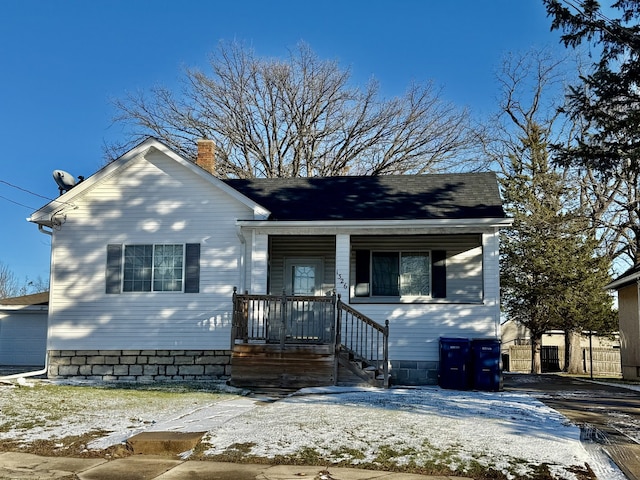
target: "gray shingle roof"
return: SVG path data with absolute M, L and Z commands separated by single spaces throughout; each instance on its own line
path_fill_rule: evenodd
M 272 212 L 270 220 L 380 220 L 505 218 L 495 173 L 467 173 L 460 174 L 396 175 L 374 176 L 315 177 L 307 178 L 235 179 L 223 180 L 227 184 Z

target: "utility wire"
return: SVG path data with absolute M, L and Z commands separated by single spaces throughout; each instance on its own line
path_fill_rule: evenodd
M 31 210 L 37 210 L 37 208 L 32 207 L 15 201 L 1 195 L 0 194 L 0 199 L 2 199 L 17 205 L 23 207 L 27 208 Z
M 35 196 L 51 201 L 54 200 L 45 196 L 38 194 L 26 189 L 10 183 L 6 181 L 0 179 L 0 183 L 2 183 L 13 188 L 17 189 Z
M 0 183 L 4 184 L 10 187 L 35 196 L 46 200 L 49 202 L 55 202 L 68 205 L 73 206 L 71 203 L 64 201 L 57 200 L 31 191 L 27 189 L 11 183 L 0 179 Z M 5 197 L 1 197 L 12 202 L 18 204 L 17 202 L 10 200 Z M 26 205 L 21 205 L 24 206 Z M 30 208 L 32 207 L 27 207 Z

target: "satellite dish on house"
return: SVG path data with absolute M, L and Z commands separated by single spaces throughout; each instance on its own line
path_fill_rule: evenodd
M 74 187 L 77 183 L 76 179 L 69 173 L 62 170 L 53 170 L 53 177 L 57 184 L 59 188 L 60 194 L 64 193 Z

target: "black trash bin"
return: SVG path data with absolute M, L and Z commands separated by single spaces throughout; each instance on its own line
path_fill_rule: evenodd
M 501 391 L 503 388 L 503 381 L 501 359 L 501 344 L 499 339 L 473 339 L 471 343 L 472 371 L 472 384 L 474 389 L 484 391 Z
M 470 377 L 471 343 L 469 339 L 461 338 L 454 338 L 440 337 L 440 356 L 438 382 L 440 387 L 448 389 L 466 390 L 470 388 Z

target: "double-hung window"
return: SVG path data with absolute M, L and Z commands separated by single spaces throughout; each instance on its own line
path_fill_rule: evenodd
M 107 293 L 136 292 L 174 292 L 197 293 L 199 289 L 199 266 L 200 244 L 146 244 L 124 245 L 107 245 Z

